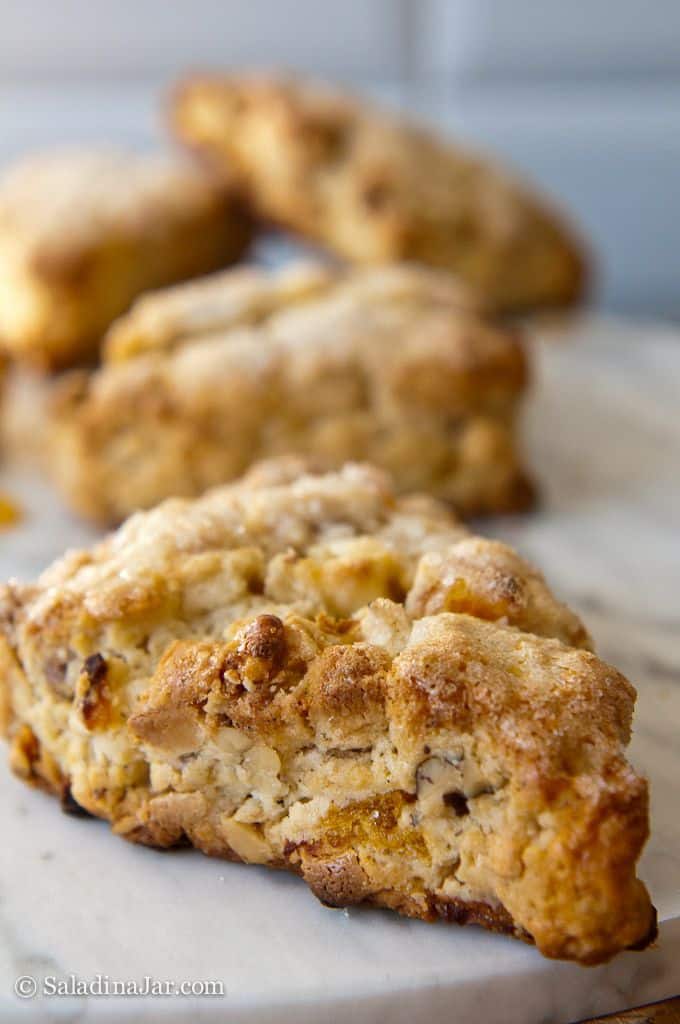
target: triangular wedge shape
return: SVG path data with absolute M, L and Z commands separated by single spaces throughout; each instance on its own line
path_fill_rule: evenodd
M 368 903 L 427 920 L 478 924 L 534 942 L 545 955 L 592 963 L 604 961 L 623 948 L 643 948 L 655 935 L 655 914 L 635 866 L 648 832 L 647 786 L 625 760 L 635 690 L 620 674 L 594 656 L 581 621 L 553 597 L 541 575 L 507 546 L 468 534 L 442 505 L 426 497 L 395 498 L 386 476 L 369 466 L 349 465 L 335 474 L 315 474 L 293 459 L 258 466 L 244 480 L 195 500 L 173 500 L 134 518 L 92 550 L 67 554 L 32 585 L 8 585 L 0 599 L 0 688 L 14 771 L 60 795 L 66 810 L 88 812 L 111 821 L 115 833 L 137 842 L 165 848 L 188 842 L 210 855 L 293 870 L 329 906 Z

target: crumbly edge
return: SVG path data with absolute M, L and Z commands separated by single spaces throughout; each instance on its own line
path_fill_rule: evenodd
M 372 536 L 361 535 L 358 522 L 342 542 L 320 539 L 295 555 L 249 547 L 207 549 L 195 538 L 174 580 L 144 564 L 121 580 L 117 559 L 144 527 L 143 516 L 91 556 L 76 555 L 49 574 L 41 588 L 10 589 L 3 599 L 2 688 L 16 772 L 60 792 L 69 810 L 79 807 L 112 821 L 115 831 L 133 840 L 163 847 L 190 842 L 205 853 L 296 870 L 328 905 L 370 902 L 422 918 L 482 923 L 535 941 L 544 954 L 598 963 L 620 949 L 650 941 L 653 916 L 645 889 L 635 877 L 635 863 L 647 834 L 647 788 L 624 761 L 634 694 L 626 680 L 589 653 L 536 635 L 536 630 L 588 644 L 581 624 L 553 599 L 539 575 L 503 546 L 468 536 L 439 513 L 427 522 L 440 539 L 433 549 L 400 555 L 393 538 L 413 533 L 418 516 L 409 506 L 410 527 L 384 511 Z M 97 571 L 117 578 L 113 592 L 94 585 Z M 210 501 L 195 512 L 211 536 Z M 166 543 L 157 514 L 147 525 Z M 265 488 L 263 502 L 277 501 Z
M 257 459 L 291 451 L 314 458 L 329 470 L 358 455 L 390 469 L 402 490 L 421 489 L 449 502 L 463 517 L 521 512 L 533 507 L 535 487 L 521 465 L 512 428 L 487 417 L 475 417 L 447 429 L 428 422 L 397 425 L 366 412 L 313 420 L 302 430 L 282 413 L 267 418 L 265 441 L 252 417 L 255 402 L 250 406 L 251 418 L 233 426 L 233 416 L 223 422 L 209 417 L 212 403 L 219 393 L 211 386 L 209 403 L 190 404 L 178 414 L 172 412 L 173 388 L 169 394 L 150 376 L 151 389 L 122 388 L 117 402 L 88 405 L 73 416 L 60 417 L 52 426 L 50 474 L 69 505 L 83 517 L 107 527 L 116 524 L 135 511 L 150 507 L 170 494 L 190 497 L 241 474 Z M 135 407 L 134 429 L 122 420 L 120 410 L 129 406 Z M 232 381 L 225 379 L 225 391 Z

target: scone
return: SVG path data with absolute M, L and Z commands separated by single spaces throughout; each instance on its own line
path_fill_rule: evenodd
M 647 786 L 624 759 L 635 693 L 625 678 L 590 652 L 588 636 L 577 617 L 553 597 L 541 575 L 505 545 L 469 535 L 440 503 L 425 497 L 396 498 L 384 474 L 368 466 L 350 465 L 328 476 L 305 473 L 296 460 L 282 461 L 194 501 L 176 499 L 136 516 L 91 551 L 70 552 L 32 585 L 9 584 L 0 597 L 0 685 L 14 771 L 61 796 L 65 811 L 102 816 L 126 839 L 162 848 L 190 843 L 209 855 L 292 870 L 330 907 L 369 903 L 427 920 L 472 923 L 534 942 L 544 955 L 597 964 L 625 948 L 642 948 L 655 937 L 655 914 L 634 867 L 648 833 Z
M 262 457 L 293 453 L 310 455 L 331 468 L 351 459 L 367 459 L 393 471 L 399 491 L 424 489 L 450 501 L 464 514 L 519 510 L 531 497 L 516 445 L 516 414 L 526 381 L 525 359 L 516 334 L 494 327 L 475 310 L 475 302 L 448 274 L 404 265 L 336 272 L 313 264 L 290 266 L 277 272 L 246 267 L 144 297 L 112 328 L 105 343 L 103 366 L 91 376 L 75 375 L 63 385 L 51 431 L 51 461 L 57 485 L 77 512 L 102 523 L 115 523 L 136 509 L 152 506 L 164 497 L 196 495 L 210 486 L 233 479 Z
M 55 397 L 60 393 L 61 385 L 58 376 L 44 373 L 32 367 L 10 362 L 5 373 L 4 392 L 0 401 L 0 464 L 10 463 L 25 469 L 30 466 L 42 472 L 50 473 L 50 434 L 52 426 L 52 408 Z
M 517 311 L 571 303 L 581 295 L 585 279 L 583 253 L 567 227 L 533 192 L 491 163 L 408 122 L 319 84 L 285 78 L 246 75 L 190 78 L 178 86 L 172 103 L 172 121 L 177 137 L 215 167 L 234 167 L 240 174 L 256 212 L 264 218 L 287 227 L 349 259 L 361 263 L 411 259 L 452 271 L 477 288 L 498 311 Z
M 0 348 L 13 357 L 52 370 L 95 358 L 100 337 L 115 317 L 122 313 L 140 292 L 217 269 L 239 257 L 250 238 L 250 227 L 232 186 L 180 159 L 115 151 L 73 149 L 31 156 L 12 166 L 0 176 Z

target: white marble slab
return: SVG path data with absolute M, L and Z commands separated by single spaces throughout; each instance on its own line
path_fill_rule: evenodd
M 680 676 L 680 335 L 667 328 L 590 319 L 571 326 L 568 337 L 536 340 L 536 383 L 526 422 L 527 442 L 545 500 L 534 516 L 482 524 L 484 530 L 509 539 L 543 567 L 557 591 L 583 612 L 603 654 L 624 670 L 639 688 L 632 758 L 651 780 L 653 832 L 641 865 L 659 911 L 661 930 L 656 949 L 623 955 L 597 970 L 550 962 L 522 944 L 471 928 L 421 924 L 376 911 L 333 912 L 320 907 L 298 880 L 262 869 L 221 863 L 189 851 L 162 854 L 114 839 L 102 823 L 63 817 L 54 802 L 0 772 L 0 1020 L 159 1020 L 216 1020 L 249 1024 L 317 1021 L 394 1022 L 525 1024 L 569 1021 L 673 995 L 680 991 Z M 0 486 L 24 500 L 29 517 L 19 529 L 0 535 L 0 579 L 15 573 L 28 579 L 67 545 L 89 542 L 94 533 L 71 519 L 47 487 L 31 477 L 0 471 Z M 221 981 L 225 995 L 213 998 L 56 997 L 21 1001 L 11 993 L 17 976 L 68 978 L 90 981 L 100 974 L 117 981 Z

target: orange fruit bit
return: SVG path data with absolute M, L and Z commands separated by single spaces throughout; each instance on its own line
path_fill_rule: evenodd
M 22 511 L 19 505 L 8 496 L 0 493 L 0 530 L 10 528 L 20 522 L 22 518 Z

